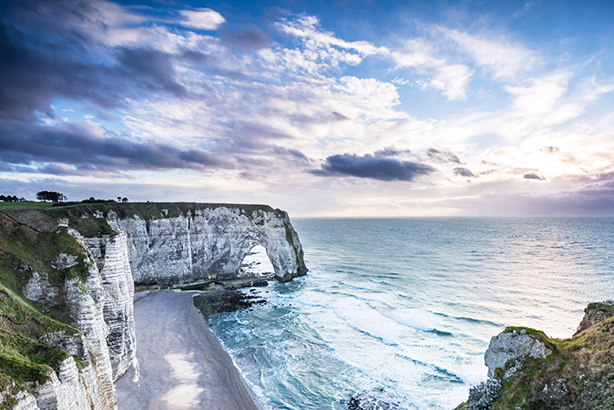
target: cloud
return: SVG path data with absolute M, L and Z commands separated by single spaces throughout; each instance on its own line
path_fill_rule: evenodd
M 548 75 L 542 78 L 530 80 L 530 84 L 526 86 L 507 86 L 503 89 L 515 97 L 514 106 L 517 110 L 529 113 L 542 114 L 552 111 L 555 106 L 560 99 L 567 91 L 568 84 L 572 76 L 571 72 Z
M 197 148 L 181 149 L 172 144 L 151 141 L 139 142 L 120 137 L 107 137 L 99 126 L 90 122 L 78 123 L 66 123 L 51 127 L 42 125 L 18 123 L 14 121 L 0 121 L 0 128 L 4 131 L 0 136 L 0 160 L 6 163 L 17 165 L 20 172 L 26 171 L 67 175 L 74 173 L 74 169 L 81 170 L 85 173 L 108 172 L 112 173 L 133 170 L 196 169 L 200 170 L 232 167 L 231 162 L 211 152 Z M 38 165 L 45 162 L 52 165 Z
M 123 78 L 112 68 L 101 65 L 83 63 L 69 58 L 58 58 L 62 53 L 62 49 L 49 44 L 43 49 L 37 47 L 37 40 L 0 21 L 0 54 L 2 58 L 0 65 L 0 118 L 20 118 L 31 117 L 33 110 L 51 114 L 50 99 L 60 97 L 79 100 L 86 100 L 106 108 L 121 106 L 125 99 Z
M 456 163 L 460 164 L 461 163 L 458 157 L 453 153 L 449 151 L 442 151 L 432 148 L 427 150 L 427 155 L 438 162 L 443 163 Z
M 60 44 L 39 44 L 39 40 L 0 21 L 0 53 L 2 60 L 0 67 L 0 118 L 33 118 L 34 112 L 46 113 L 49 117 L 55 116 L 50 105 L 53 99 L 62 98 L 75 101 L 87 102 L 106 110 L 123 107 L 131 100 L 144 97 L 148 94 L 160 92 L 172 94 L 176 97 L 184 97 L 188 94 L 186 88 L 178 82 L 173 57 L 166 53 L 150 49 L 118 47 L 115 51 L 118 61 L 94 62 L 89 59 L 79 61 Z
M 187 89 L 176 81 L 176 75 L 174 66 L 170 55 L 156 50 L 140 49 L 130 49 L 121 47 L 119 50 L 118 61 L 122 64 L 124 69 L 134 78 L 139 78 L 148 89 L 156 89 L 161 88 L 173 94 L 177 97 L 184 97 L 187 93 Z
M 555 153 L 559 151 L 560 150 L 558 147 L 554 146 L 547 146 L 542 148 L 541 147 L 540 151 L 546 153 Z
M 440 90 L 447 96 L 449 100 L 464 100 L 466 97 L 466 89 L 473 72 L 469 67 L 463 64 L 453 63 L 448 62 L 447 59 L 435 57 L 436 51 L 434 47 L 421 39 L 406 40 L 404 50 L 390 53 L 397 69 L 404 68 L 409 68 L 430 78 L 417 81 L 421 85 L 422 89 L 432 88 Z M 404 84 L 396 79 L 391 82 L 397 84 Z
M 521 45 L 511 43 L 503 39 L 493 39 L 493 34 L 488 34 L 481 36 L 472 35 L 461 31 L 439 27 L 439 30 L 443 33 L 450 39 L 454 41 L 465 51 L 472 56 L 477 64 L 486 68 L 498 79 L 507 79 L 512 78 L 519 73 L 526 72 L 532 69 L 540 60 L 538 54 L 531 50 L 527 49 Z
M 461 167 L 457 167 L 453 169 L 455 175 L 474 178 L 478 176 L 468 169 L 466 168 Z
M 254 50 L 264 48 L 270 45 L 270 40 L 264 32 L 255 26 L 253 26 L 239 32 L 233 31 L 223 31 L 220 36 L 223 43 L 232 47 L 241 49 Z
M 395 157 L 404 154 L 409 154 L 412 152 L 409 150 L 399 150 L 393 147 L 386 147 L 386 148 L 376 151 L 374 154 L 375 157 Z
M 333 33 L 321 30 L 319 27 L 319 21 L 316 17 L 303 15 L 295 19 L 285 19 L 274 24 L 279 31 L 289 35 L 304 39 L 308 42 L 307 46 L 334 46 L 346 50 L 353 50 L 357 52 L 362 56 L 369 56 L 379 54 L 386 55 L 390 51 L 385 47 L 378 47 L 366 41 L 360 41 L 348 42 L 338 38 Z
M 346 153 L 327 157 L 325 162 L 320 170 L 313 170 L 312 174 L 323 176 L 351 176 L 387 181 L 412 181 L 417 177 L 430 174 L 436 170 L 432 167 L 427 165 L 409 161 L 401 161 L 384 157 L 379 157 L 370 155 L 360 156 Z
M 543 181 L 547 181 L 547 178 L 535 172 L 530 172 L 523 175 L 523 177 L 524 179 L 535 180 Z
M 184 26 L 204 30 L 216 30 L 219 26 L 225 22 L 225 20 L 222 15 L 215 11 L 208 8 L 203 8 L 195 10 L 183 10 L 179 12 L 183 18 L 183 20 L 179 22 Z

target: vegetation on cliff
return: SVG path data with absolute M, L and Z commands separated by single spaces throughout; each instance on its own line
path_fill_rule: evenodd
M 496 379 L 502 384 L 495 399 L 491 401 L 488 406 L 479 406 L 474 398 L 463 404 L 456 410 L 603 410 L 614 409 L 614 302 L 607 303 L 592 303 L 586 309 L 584 324 L 587 318 L 599 317 L 601 320 L 582 330 L 569 339 L 558 339 L 550 338 L 540 331 L 528 328 L 514 327 L 506 329 L 504 333 L 525 332 L 532 335 L 553 352 L 544 358 L 525 357 L 508 361 L 504 369 L 498 368 L 495 372 Z M 513 368 L 519 369 L 511 375 L 505 378 L 504 373 Z
M 69 312 L 61 294 L 56 295 L 49 303 L 37 303 L 23 298 L 22 291 L 34 272 L 42 274 L 51 284 L 61 285 L 68 276 L 83 278 L 87 271 L 83 248 L 62 228 L 53 233 L 42 233 L 0 212 L 0 391 L 9 391 L 13 394 L 20 390 L 26 389 L 30 390 L 50 379 L 51 368 L 58 370 L 58 366 L 69 354 L 63 350 L 45 343 L 45 335 L 59 332 L 69 337 L 74 336 L 79 337 L 80 332 L 68 325 L 70 321 Z M 61 254 L 76 255 L 76 264 L 68 269 L 59 270 L 54 267 L 54 260 Z M 10 393 L 0 404 L 0 408 L 11 408 L 12 399 Z
M 78 335 L 80 331 L 40 313 L 4 286 L 0 285 L 0 377 L 0 391 L 14 384 L 13 389 L 27 389 L 50 380 L 50 369 L 58 370 L 61 362 L 70 355 L 61 349 L 42 342 L 46 335 L 53 332 L 62 332 L 69 335 Z

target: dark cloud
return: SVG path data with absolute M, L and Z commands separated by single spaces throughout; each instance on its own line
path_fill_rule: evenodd
M 475 178 L 477 175 L 473 173 L 473 172 L 466 168 L 460 167 L 456 167 L 458 168 L 454 168 L 454 174 L 459 176 Z
M 524 173 L 523 178 L 525 179 L 536 180 L 545 181 L 548 179 L 543 176 L 534 172 L 530 172 L 525 174 Z
M 53 112 L 50 104 L 54 99 L 63 98 L 81 102 L 87 102 L 104 109 L 110 109 L 125 106 L 127 99 L 136 98 L 150 92 L 165 92 L 177 97 L 185 97 L 187 92 L 184 86 L 178 83 L 171 55 L 154 50 L 122 48 L 116 49 L 117 63 L 113 64 L 96 63 L 88 59 L 87 52 L 83 50 L 80 61 L 76 59 L 71 51 L 67 51 L 65 45 L 45 42 L 36 36 L 31 36 L 0 20 L 0 118 L 35 118 L 34 112 L 45 113 L 52 118 Z
M 73 60 L 68 56 L 62 55 L 62 50 L 51 44 L 39 44 L 39 40 L 31 38 L 0 20 L 0 118 L 31 118 L 34 110 L 52 115 L 50 101 L 54 98 L 67 98 L 75 100 L 92 102 L 105 108 L 121 106 L 125 100 L 125 92 L 126 88 L 121 76 L 117 76 L 112 68 L 101 65 L 91 65 Z
M 130 79 L 138 81 L 143 85 L 152 90 L 163 89 L 171 93 L 177 97 L 185 97 L 187 93 L 185 87 L 178 83 L 175 78 L 176 76 L 175 70 L 169 54 L 154 50 L 142 49 L 138 49 L 120 48 L 118 54 L 118 60 Z
M 459 159 L 456 155 L 449 151 L 442 151 L 432 148 L 427 151 L 428 156 L 433 159 L 439 162 L 444 163 L 456 163 L 460 164 L 461 163 Z
M 198 148 L 183 150 L 171 144 L 161 143 L 152 141 L 136 142 L 123 137 L 106 137 L 99 128 L 89 123 L 67 123 L 54 127 L 7 120 L 0 122 L 0 127 L 3 131 L 0 135 L 0 161 L 15 165 L 13 170 L 24 172 L 28 166 L 32 171 L 63 175 L 71 174 L 77 171 L 81 173 L 118 172 L 129 170 L 198 169 L 225 168 L 231 167 L 230 163 L 221 156 Z M 40 162 L 46 165 L 39 166 Z
M 248 50 L 254 50 L 264 48 L 270 45 L 270 41 L 265 33 L 255 26 L 252 26 L 240 31 L 223 31 L 220 36 L 223 43 L 233 48 L 236 48 Z
M 396 148 L 392 147 L 387 147 L 377 151 L 374 154 L 374 156 L 379 157 L 394 157 L 405 154 L 409 154 L 412 152 L 409 150 L 397 150 Z
M 332 116 L 335 121 L 342 121 L 349 120 L 350 118 L 338 112 L 334 111 L 333 113 L 332 111 Z
M 360 156 L 346 153 L 328 157 L 320 170 L 316 170 L 310 171 L 314 174 L 324 176 L 352 176 L 387 181 L 399 180 L 400 181 L 410 181 L 419 176 L 426 175 L 436 170 L 428 165 L 407 161 L 401 161 L 384 157 L 380 157 L 371 155 Z

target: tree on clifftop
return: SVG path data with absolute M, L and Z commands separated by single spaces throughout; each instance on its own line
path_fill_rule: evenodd
M 66 196 L 61 193 L 52 191 L 39 191 L 41 192 L 37 192 L 36 196 L 38 200 L 45 201 L 58 202 L 62 202 L 66 200 Z

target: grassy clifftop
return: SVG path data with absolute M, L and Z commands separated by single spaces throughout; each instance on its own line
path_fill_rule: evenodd
M 1 207 L 0 210 L 13 218 L 42 232 L 54 232 L 57 226 L 58 219 L 63 218 L 68 219 L 70 227 L 75 229 L 85 236 L 91 237 L 111 234 L 115 234 L 103 218 L 95 218 L 94 215 L 107 215 L 109 211 L 113 211 L 121 218 L 137 216 L 144 220 L 183 216 L 191 212 L 193 216 L 196 210 L 214 209 L 222 207 L 237 209 L 243 214 L 250 215 L 255 211 L 273 212 L 280 217 L 286 214 L 282 211 L 265 205 L 216 203 L 164 202 L 136 202 L 124 203 L 104 202 L 102 203 L 58 203 L 51 206 L 46 203 L 14 203 Z
M 610 303 L 592 303 L 586 309 L 586 317 L 600 316 L 601 321 L 595 323 L 568 339 L 558 339 L 550 338 L 540 331 L 528 328 L 518 327 L 507 328 L 505 332 L 526 332 L 542 342 L 552 353 L 545 358 L 533 358 L 529 357 L 508 361 L 504 369 L 496 369 L 495 374 L 501 385 L 495 400 L 487 405 L 479 405 L 470 401 L 458 407 L 459 410 L 614 410 L 614 305 Z M 504 372 L 514 367 L 519 369 L 514 375 L 505 379 Z

